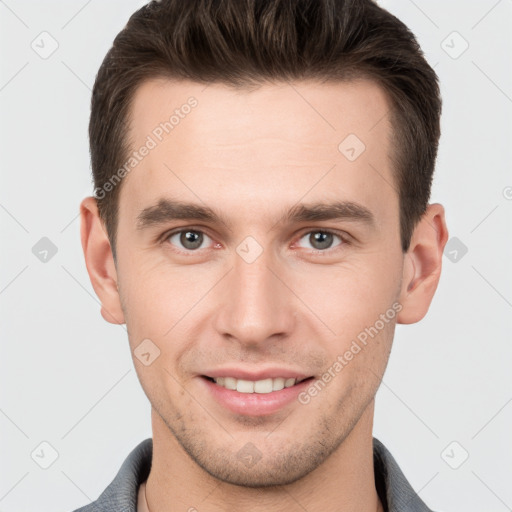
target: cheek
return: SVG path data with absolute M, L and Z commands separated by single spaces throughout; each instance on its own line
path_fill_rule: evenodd
M 396 258 L 380 258 L 377 254 L 367 255 L 360 262 L 326 267 L 314 268 L 300 276 L 292 277 L 295 281 L 291 287 L 304 302 L 317 315 L 318 319 L 327 325 L 336 335 L 340 339 L 346 339 L 357 334 L 360 330 L 375 322 L 390 308 L 399 296 L 401 271 Z
M 135 366 L 138 378 L 142 388 L 148 399 L 154 408 L 164 417 L 174 422 L 180 420 L 183 411 L 193 410 L 193 401 L 190 395 L 185 393 L 183 384 L 180 384 L 177 377 L 169 364 L 165 351 L 163 351 L 160 356 L 150 365 L 146 366 L 135 360 Z M 177 404 L 181 404 L 180 408 Z
M 162 337 L 183 317 L 188 313 L 201 298 L 202 290 L 201 279 L 191 271 L 192 267 L 180 268 L 172 268 L 164 262 L 133 257 L 124 265 L 122 284 L 123 302 L 126 309 L 126 317 L 135 335 L 135 329 L 139 336 L 151 336 Z

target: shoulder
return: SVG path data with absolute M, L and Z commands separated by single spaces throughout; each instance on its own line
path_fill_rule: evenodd
M 116 476 L 108 486 L 98 498 L 98 499 L 85 506 L 75 510 L 74 512 L 136 512 L 137 496 L 139 487 L 147 478 L 150 472 L 152 456 L 152 439 L 148 438 L 140 443 L 132 450 L 124 461 Z
M 381 500 L 386 502 L 388 512 L 433 512 L 421 499 L 406 478 L 395 459 L 382 442 L 373 437 L 374 466 L 376 486 Z

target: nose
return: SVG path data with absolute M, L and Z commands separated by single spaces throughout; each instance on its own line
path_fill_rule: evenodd
M 234 266 L 226 277 L 221 293 L 218 297 L 219 303 L 215 326 L 219 334 L 246 347 L 256 347 L 271 342 L 275 342 L 290 335 L 295 325 L 297 305 L 294 301 L 295 297 L 286 282 L 287 278 L 284 271 L 280 270 L 274 261 L 264 251 L 255 261 L 249 263 L 236 254 L 234 258 Z

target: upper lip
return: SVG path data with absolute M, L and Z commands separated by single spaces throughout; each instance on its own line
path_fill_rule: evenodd
M 251 381 L 257 381 L 272 378 L 277 378 L 281 377 L 286 379 L 290 378 L 294 378 L 298 381 L 303 380 L 311 376 L 295 370 L 280 368 L 271 368 L 257 371 L 238 368 L 218 368 L 214 370 L 204 372 L 202 375 L 208 377 L 214 378 L 221 377 L 231 377 L 239 380 L 239 379 Z

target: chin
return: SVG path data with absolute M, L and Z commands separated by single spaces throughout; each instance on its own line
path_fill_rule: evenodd
M 323 463 L 336 448 L 336 442 L 330 446 L 316 442 L 305 440 L 289 445 L 285 448 L 273 447 L 273 453 L 258 450 L 255 445 L 249 442 L 236 452 L 230 452 L 227 448 L 216 451 L 204 450 L 192 453 L 196 450 L 187 450 L 189 454 L 202 469 L 216 479 L 232 485 L 250 488 L 263 488 L 274 487 L 291 484 L 305 477 Z

